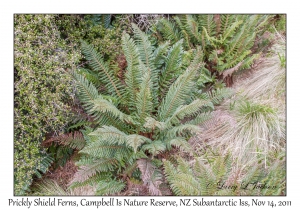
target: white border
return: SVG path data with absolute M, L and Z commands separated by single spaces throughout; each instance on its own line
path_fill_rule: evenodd
M 287 96 L 287 118 L 288 122 L 287 131 L 287 157 L 288 161 L 287 174 L 287 197 L 256 197 L 261 200 L 292 200 L 292 210 L 300 206 L 298 191 L 300 190 L 299 183 L 297 179 L 299 174 L 299 140 L 297 131 L 299 131 L 299 91 L 297 88 L 300 78 L 299 59 L 300 55 L 299 51 L 299 22 L 300 18 L 296 9 L 298 5 L 292 2 L 271 0 L 265 1 L 258 0 L 244 1 L 239 0 L 229 1 L 220 0 L 208 1 L 199 1 L 182 0 L 170 1 L 154 0 L 146 1 L 136 0 L 126 1 L 122 0 L 102 1 L 69 1 L 53 0 L 51 1 L 23 0 L 13 1 L 1 1 L 0 25 L 1 29 L 0 38 L 1 46 L 1 74 L 0 78 L 1 96 L 1 127 L 1 140 L 0 149 L 1 173 L 0 184 L 1 188 L 0 193 L 0 207 L 6 207 L 0 209 L 7 209 L 9 198 L 21 199 L 18 197 L 13 197 L 13 13 L 20 13 L 121 13 L 212 13 L 287 13 L 287 85 L 288 89 Z M 159 200 L 179 200 L 179 197 L 160 197 Z M 231 197 L 217 197 L 221 200 L 227 200 Z M 255 197 L 242 197 L 243 200 L 250 200 Z M 148 199 L 150 197 L 137 197 L 138 200 Z M 83 197 L 76 197 L 74 200 L 80 201 Z M 210 200 L 216 197 L 205 197 Z M 30 197 L 31 201 L 35 198 Z M 63 208 L 56 207 L 58 210 Z M 235 200 L 240 197 L 234 197 Z M 231 207 L 222 207 L 228 209 Z

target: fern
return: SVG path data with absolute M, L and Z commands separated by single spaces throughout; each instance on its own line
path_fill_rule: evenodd
M 72 133 L 63 134 L 55 137 L 53 137 L 43 142 L 43 145 L 46 145 L 53 142 L 58 143 L 58 144 L 70 147 L 70 148 L 79 150 L 83 148 L 85 145 L 85 141 L 81 132 L 76 131 Z
M 101 56 L 95 51 L 93 47 L 87 44 L 86 42 L 82 41 L 82 51 L 86 58 L 89 62 L 89 64 L 93 70 L 93 71 L 101 73 L 99 75 L 99 77 L 100 81 L 104 84 L 107 89 L 108 92 L 114 96 L 118 97 L 121 101 L 122 92 L 123 88 L 124 88 L 121 82 L 114 76 L 113 72 L 109 69 L 107 64 L 103 61 Z
M 232 156 L 228 153 L 223 155 L 204 157 L 195 157 L 194 163 L 190 163 L 182 158 L 178 158 L 175 164 L 168 161 L 164 161 L 164 171 L 167 179 L 172 190 L 175 195 L 254 195 L 280 195 L 285 193 L 285 179 L 284 160 L 271 160 L 276 162 L 266 169 L 260 162 L 260 157 L 255 157 L 255 161 L 248 162 L 244 165 L 240 165 L 234 162 Z
M 32 191 L 33 189 L 32 195 L 37 196 L 54 196 L 52 195 L 59 196 L 65 196 L 84 195 L 93 195 L 95 194 L 95 190 L 93 187 L 89 186 L 79 187 L 76 189 L 75 190 L 71 189 L 65 189 L 59 185 L 56 181 L 47 179 L 44 180 L 34 185 Z
M 205 99 L 198 99 L 194 89 L 196 78 L 204 69 L 203 54 L 200 48 L 194 51 L 188 65 L 183 64 L 183 41 L 179 41 L 170 47 L 168 41 L 155 48 L 149 40 L 148 36 L 133 24 L 133 38 L 124 32 L 122 39 L 122 44 L 127 63 L 124 82 L 115 77 L 109 67 L 92 47 L 83 42 L 83 51 L 92 68 L 89 72 L 99 72 L 99 78 L 106 89 L 100 92 L 89 79 L 89 75 L 72 72 L 77 84 L 77 94 L 87 113 L 92 116 L 95 122 L 95 129 L 86 127 L 82 132 L 86 142 L 85 146 L 80 151 L 80 160 L 76 163 L 79 168 L 72 182 L 72 186 L 82 186 L 87 183 L 97 184 L 97 193 L 100 195 L 117 193 L 125 188 L 124 180 L 128 180 L 140 173 L 142 177 L 134 177 L 141 179 L 151 195 L 162 195 L 160 185 L 163 180 L 161 169 L 156 160 L 165 152 L 174 148 L 190 152 L 191 148 L 187 142 L 189 138 L 199 131 L 199 127 L 195 125 L 199 120 L 182 123 L 186 118 L 193 118 L 209 107 L 213 108 L 212 102 Z
M 52 159 L 49 155 L 44 154 L 43 158 L 42 156 L 41 159 L 41 160 L 35 168 L 34 174 L 39 178 L 43 177 L 42 176 L 42 174 L 46 173 L 51 165 L 53 161 L 53 157 Z
M 157 33 L 162 33 L 165 40 L 169 40 L 174 43 L 181 39 L 183 40 L 183 45 L 187 50 L 191 49 L 195 49 L 195 47 L 201 45 L 205 55 L 204 60 L 207 64 L 211 72 L 218 75 L 231 68 L 238 66 L 237 70 L 248 68 L 252 65 L 253 61 L 257 58 L 259 52 L 251 52 L 256 37 L 263 33 L 272 16 L 268 15 L 212 15 L 179 15 L 170 20 L 163 19 L 158 24 Z M 229 86 L 231 84 L 226 81 Z M 226 76 L 231 77 L 231 74 Z M 258 53 L 254 55 L 251 53 Z

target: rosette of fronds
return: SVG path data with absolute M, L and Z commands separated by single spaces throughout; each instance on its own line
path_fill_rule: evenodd
M 147 35 L 140 30 L 137 26 L 133 24 L 134 38 L 125 33 L 122 38 L 122 47 L 126 57 L 127 65 L 123 80 L 117 77 L 92 46 L 82 41 L 82 51 L 89 63 L 92 73 L 97 74 L 103 86 L 99 92 L 94 84 L 81 74 L 79 70 L 73 74 L 77 84 L 78 97 L 86 111 L 97 123 L 97 128 L 90 130 L 85 134 L 86 146 L 80 151 L 81 157 L 77 163 L 79 170 L 75 175 L 72 183 L 73 187 L 91 184 L 97 187 L 96 194 L 116 194 L 125 188 L 127 179 L 132 177 L 142 180 L 152 195 L 161 195 L 160 187 L 162 181 L 161 162 L 157 158 L 159 154 L 176 147 L 183 151 L 190 152 L 190 146 L 186 141 L 200 130 L 196 123 L 201 122 L 202 112 L 211 110 L 213 106 L 210 95 L 200 98 L 195 98 L 195 80 L 202 72 L 203 64 L 202 59 L 203 55 L 200 49 L 194 51 L 194 58 L 186 68 L 183 64 L 182 57 L 184 52 L 181 39 L 170 47 L 167 42 L 155 48 L 148 39 Z

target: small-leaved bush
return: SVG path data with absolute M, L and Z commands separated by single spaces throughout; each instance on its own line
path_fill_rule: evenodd
M 59 30 L 55 27 L 54 15 L 30 15 L 16 14 L 14 17 L 14 56 L 15 60 L 14 65 L 14 191 L 15 195 L 24 195 L 31 183 L 34 175 L 41 176 L 40 172 L 45 172 L 50 164 L 51 159 L 40 145 L 47 133 L 56 132 L 63 130 L 70 117 L 68 106 L 72 100 L 73 91 L 71 77 L 66 72 L 67 68 L 74 68 L 80 57 L 80 53 L 74 50 L 73 45 L 67 45 L 60 37 Z
M 109 61 L 111 66 L 118 66 L 117 61 L 118 57 L 121 53 L 121 42 L 122 30 L 118 21 L 110 22 L 114 25 L 109 25 L 109 27 L 105 27 L 109 24 L 103 24 L 101 20 L 102 15 L 77 15 L 74 14 L 70 15 L 60 15 L 56 16 L 56 24 L 58 28 L 61 33 L 61 37 L 66 40 L 67 43 L 71 43 L 75 45 L 75 48 L 80 49 L 80 40 L 84 40 L 92 44 L 95 48 L 103 57 L 104 61 Z

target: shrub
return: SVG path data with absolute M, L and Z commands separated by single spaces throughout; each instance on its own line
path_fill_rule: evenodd
M 117 60 L 121 52 L 121 42 L 122 30 L 120 25 L 118 21 L 111 22 L 112 15 L 60 15 L 56 17 L 56 24 L 58 28 L 61 33 L 61 37 L 67 41 L 67 43 L 73 44 L 75 48 L 80 49 L 80 40 L 85 40 L 93 45 L 98 52 L 102 55 L 105 61 L 109 61 L 111 66 L 115 66 L 115 70 L 118 66 Z M 108 24 L 112 22 L 113 26 Z M 104 16 L 104 20 L 102 19 Z
M 60 37 L 58 30 L 55 25 L 53 15 L 24 15 L 19 14 L 14 16 L 14 33 L 15 37 L 14 44 L 14 54 L 15 58 L 14 69 L 14 185 L 15 183 L 14 192 L 17 196 L 25 193 L 32 181 L 34 173 L 40 177 L 40 172 L 45 172 L 52 161 L 40 146 L 41 141 L 45 138 L 45 134 L 52 132 L 60 132 L 68 121 L 70 114 L 68 110 L 68 103 L 72 102 L 72 97 L 73 92 L 71 79 L 65 72 L 65 68 L 73 68 L 78 61 L 79 57 L 79 53 L 73 50 L 73 46 L 65 43 Z

